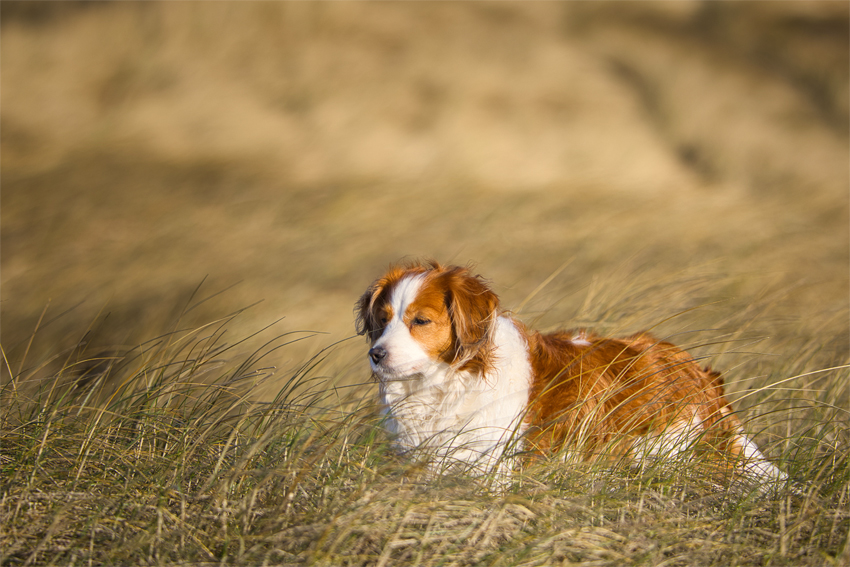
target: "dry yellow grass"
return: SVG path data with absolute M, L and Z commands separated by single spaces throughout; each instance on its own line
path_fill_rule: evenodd
M 4 3 L 0 39 L 0 94 L 2 325 L 4 562 L 21 563 L 222 561 L 339 564 L 548 564 L 578 562 L 691 565 L 839 563 L 848 559 L 848 316 L 850 288 L 850 172 L 848 122 L 848 6 L 843 2 L 379 3 Z M 739 504 L 687 475 L 669 481 L 553 465 L 531 474 L 505 498 L 483 495 L 461 479 L 447 479 L 441 493 L 406 478 L 368 418 L 369 387 L 344 407 L 345 386 L 368 381 L 363 342 L 351 337 L 353 301 L 391 261 L 421 256 L 477 265 L 508 306 L 536 328 L 583 325 L 614 334 L 652 328 L 724 370 L 733 401 L 764 449 L 811 489 L 806 496 Z M 252 400 L 270 401 L 293 376 L 332 394 L 309 415 L 283 422 L 255 417 L 291 415 L 292 399 L 250 410 Z M 177 406 L 169 392 L 189 387 L 184 380 L 219 382 L 238 377 L 238 387 L 212 400 Z M 286 346 L 238 366 L 272 336 L 305 329 L 324 333 Z M 62 398 L 63 388 L 83 377 L 92 396 Z M 216 447 L 175 476 L 174 459 L 198 454 L 200 447 Z M 220 354 L 211 344 L 235 343 L 283 317 L 273 328 Z M 196 430 L 185 422 L 216 423 L 229 427 Z M 158 342 L 150 340 L 176 328 L 191 330 Z M 313 366 L 308 357 L 341 340 Z M 256 460 L 240 460 L 242 447 L 254 447 Z M 32 413 L 30 396 L 50 411 Z

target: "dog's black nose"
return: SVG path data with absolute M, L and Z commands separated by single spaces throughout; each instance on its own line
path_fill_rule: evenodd
M 388 354 L 385 348 L 378 346 L 370 349 L 369 353 L 368 353 L 373 363 L 377 364 L 381 362 Z

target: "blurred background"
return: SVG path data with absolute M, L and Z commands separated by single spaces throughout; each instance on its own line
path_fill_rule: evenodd
M 771 2 L 193 2 L 2 2 L 0 148 L 2 155 L 2 344 L 11 368 L 39 364 L 73 346 L 87 332 L 92 348 L 127 349 L 170 328 L 187 304 L 210 298 L 183 316 L 179 326 L 191 327 L 253 305 L 231 324 L 227 337 L 244 337 L 281 318 L 272 333 L 309 330 L 324 333 L 278 352 L 272 362 L 282 368 L 354 334 L 352 305 L 370 282 L 396 260 L 432 257 L 446 263 L 473 263 L 520 318 L 540 328 L 585 325 L 616 334 L 650 328 L 708 356 L 727 356 L 718 365 L 750 377 L 846 363 L 848 354 L 850 160 L 848 156 L 848 2 Z M 351 362 L 352 381 L 366 376 L 362 338 L 338 346 L 340 368 Z M 802 352 L 811 353 L 792 370 L 786 360 Z

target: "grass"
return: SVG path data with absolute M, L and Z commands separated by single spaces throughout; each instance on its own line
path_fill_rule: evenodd
M 494 491 L 481 480 L 454 473 L 429 479 L 418 462 L 394 455 L 381 428 L 370 384 L 347 389 L 333 386 L 333 376 L 322 376 L 322 364 L 345 366 L 339 351 L 331 349 L 278 376 L 281 393 L 270 403 L 252 400 L 251 391 L 278 372 L 263 362 L 304 335 L 277 335 L 249 355 L 237 355 L 238 345 L 224 344 L 225 329 L 238 314 L 197 328 L 174 330 L 125 353 L 102 356 L 88 354 L 82 342 L 54 375 L 39 377 L 39 368 L 6 361 L 2 416 L 2 563 L 7 565 L 170 564 L 397 565 L 543 565 L 579 563 L 590 565 L 840 565 L 849 557 L 850 449 L 847 409 L 818 400 L 812 393 L 842 389 L 847 368 L 814 370 L 750 392 L 741 398 L 770 425 L 756 437 L 771 440 L 764 448 L 798 484 L 767 496 L 733 485 L 720 488 L 694 463 L 642 470 L 541 459 L 518 474 L 512 486 Z

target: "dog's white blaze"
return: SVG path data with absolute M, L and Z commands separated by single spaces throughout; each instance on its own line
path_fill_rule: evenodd
M 393 320 L 402 320 L 407 307 L 415 300 L 425 278 L 424 274 L 414 274 L 402 278 L 394 289 L 390 299 L 390 304 L 394 312 Z
M 416 274 L 402 279 L 394 289 L 390 298 L 390 304 L 393 314 L 382 334 L 373 346 L 386 348 L 388 354 L 381 367 L 372 363 L 372 369 L 379 374 L 391 377 L 396 375 L 404 376 L 424 371 L 433 364 L 428 355 L 413 338 L 404 320 L 405 313 L 410 304 L 415 300 L 424 279 L 424 275 Z

